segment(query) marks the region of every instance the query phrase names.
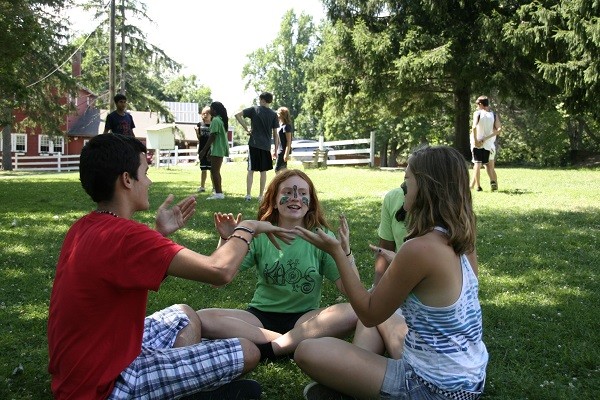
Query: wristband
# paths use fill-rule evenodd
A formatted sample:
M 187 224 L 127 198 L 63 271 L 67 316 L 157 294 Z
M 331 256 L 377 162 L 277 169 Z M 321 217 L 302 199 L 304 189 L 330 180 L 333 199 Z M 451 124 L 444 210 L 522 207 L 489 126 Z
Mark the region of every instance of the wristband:
M 252 235 L 256 234 L 255 233 L 255 231 L 250 228 L 249 228 L 245 226 L 241 226 L 241 225 L 234 228 L 234 233 L 237 230 L 241 230 L 250 233 Z
M 250 241 L 249 241 L 245 238 L 241 236 L 236 234 L 233 234 L 229 236 L 228 239 L 233 238 L 237 238 L 243 241 L 248 245 L 248 250 L 250 247 Z
M 346 257 L 350 257 L 352 254 L 352 250 L 350 247 L 350 250 L 348 254 L 346 254 Z

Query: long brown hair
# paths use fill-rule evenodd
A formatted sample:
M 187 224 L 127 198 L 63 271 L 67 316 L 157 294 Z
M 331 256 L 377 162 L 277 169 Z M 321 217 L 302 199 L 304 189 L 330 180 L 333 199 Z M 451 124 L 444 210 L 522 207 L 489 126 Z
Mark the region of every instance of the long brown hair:
M 465 159 L 457 150 L 446 146 L 426 146 L 415 150 L 408 160 L 409 168 L 415 178 L 418 190 L 413 204 L 408 212 L 407 233 L 407 239 L 421 236 L 429 232 L 436 226 L 441 226 L 447 229 L 449 233 L 449 244 L 457 254 L 471 253 L 475 249 L 476 231 L 476 219 L 472 205 L 472 198 L 469 183 L 469 175 Z
M 324 227 L 331 229 L 325 218 L 324 213 L 317 196 L 316 190 L 312 181 L 304 172 L 296 169 L 288 169 L 282 171 L 273 177 L 266 190 L 258 211 L 257 220 L 268 221 L 275 225 L 278 225 L 279 213 L 276 206 L 279 189 L 280 185 L 290 177 L 297 176 L 306 181 L 309 187 L 310 195 L 308 210 L 304 218 L 305 228 L 311 230 L 317 227 Z

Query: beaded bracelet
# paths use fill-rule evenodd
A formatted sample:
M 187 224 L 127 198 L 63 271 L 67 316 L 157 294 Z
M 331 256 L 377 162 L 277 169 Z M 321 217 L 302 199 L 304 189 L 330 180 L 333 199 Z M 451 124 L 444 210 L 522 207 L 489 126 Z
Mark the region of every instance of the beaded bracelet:
M 352 250 L 350 247 L 350 250 L 348 254 L 346 254 L 346 257 L 348 257 L 352 255 Z
M 253 235 L 254 235 L 255 231 L 248 227 L 239 225 L 235 228 L 234 229 L 234 233 L 237 230 L 241 230 L 249 233 Z
M 245 238 L 239 235 L 233 234 L 229 236 L 228 239 L 233 238 L 237 238 L 243 240 L 248 246 L 249 249 L 250 247 L 250 241 L 249 241 Z

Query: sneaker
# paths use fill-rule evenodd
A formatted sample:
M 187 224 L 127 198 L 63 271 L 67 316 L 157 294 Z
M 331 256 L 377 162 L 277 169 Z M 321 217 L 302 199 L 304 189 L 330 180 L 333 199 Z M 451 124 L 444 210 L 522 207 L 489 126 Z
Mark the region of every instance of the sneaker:
M 198 187 L 197 192 L 205 192 L 206 190 L 205 188 L 201 186 L 202 187 Z
M 343 394 L 316 382 L 310 382 L 304 389 L 303 395 L 306 400 L 354 400 L 354 398 Z
M 493 191 L 497 191 L 498 189 L 498 185 L 496 181 L 492 181 L 491 184 L 491 190 Z
M 482 187 L 479 186 L 477 189 L 478 193 L 479 192 L 483 191 Z
M 260 399 L 262 391 L 261 385 L 257 381 L 249 379 L 239 379 L 226 384 L 214 390 L 201 392 L 188 396 L 182 398 L 182 400 L 255 400 Z
M 262 203 L 263 199 L 263 196 L 260 196 L 257 198 L 259 203 Z
M 244 199 L 246 200 L 244 201 L 250 201 L 252 199 L 251 195 L 246 195 Z
M 207 200 L 211 200 L 224 199 L 225 197 L 223 193 L 215 193 L 211 196 L 207 197 Z

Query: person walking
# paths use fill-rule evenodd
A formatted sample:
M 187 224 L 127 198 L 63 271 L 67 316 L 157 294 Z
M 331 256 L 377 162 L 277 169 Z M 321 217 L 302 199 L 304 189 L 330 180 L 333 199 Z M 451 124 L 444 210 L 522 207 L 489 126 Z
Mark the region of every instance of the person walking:
M 277 113 L 270 108 L 274 96 L 268 92 L 262 92 L 259 97 L 259 105 L 243 109 L 235 114 L 235 118 L 249 135 L 248 169 L 246 183 L 246 193 L 245 200 L 249 202 L 252 198 L 251 194 L 254 176 L 254 172 L 260 172 L 260 184 L 258 200 L 262 201 L 264 190 L 266 185 L 267 171 L 272 170 L 274 154 L 271 153 L 271 138 L 273 138 L 275 146 L 275 151 L 279 146 L 279 139 L 277 134 L 277 130 L 279 126 Z M 251 122 L 250 129 L 247 124 L 244 118 L 249 118 Z
M 476 187 L 478 191 L 482 191 L 480 180 L 480 172 L 482 165 L 485 167 L 490 180 L 491 191 L 498 190 L 497 177 L 495 170 L 495 143 L 496 137 L 499 133 L 501 128 L 500 122 L 495 113 L 489 107 L 489 99 L 485 96 L 481 96 L 476 99 L 477 110 L 473 113 L 472 133 L 470 137 L 473 159 L 473 175 L 470 187 L 472 189 Z

